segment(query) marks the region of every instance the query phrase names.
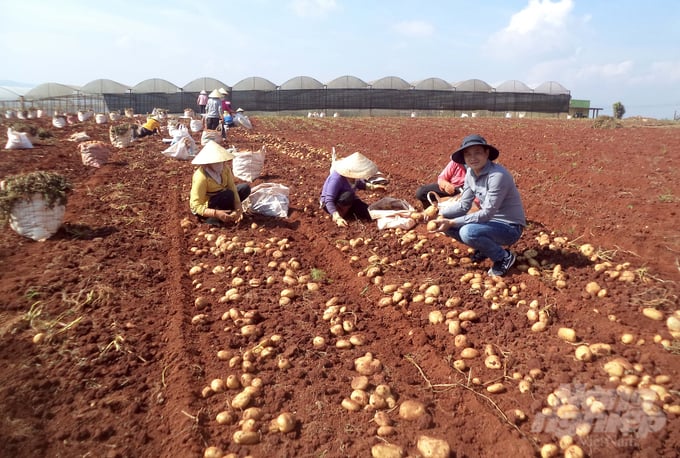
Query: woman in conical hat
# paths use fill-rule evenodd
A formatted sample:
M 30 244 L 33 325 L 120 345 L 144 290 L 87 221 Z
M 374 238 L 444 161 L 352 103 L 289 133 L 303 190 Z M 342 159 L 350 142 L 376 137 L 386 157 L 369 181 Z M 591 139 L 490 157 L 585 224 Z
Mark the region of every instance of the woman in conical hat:
M 208 94 L 208 99 L 205 110 L 205 128 L 208 130 L 214 130 L 221 129 L 221 124 L 223 115 L 223 111 L 221 101 L 221 94 L 217 88 Z
M 192 213 L 198 216 L 200 220 L 212 224 L 219 224 L 230 221 L 234 223 L 240 222 L 243 216 L 242 201 L 250 195 L 250 185 L 243 183 L 236 185 L 230 167 L 225 163 L 235 157 L 231 152 L 213 141 L 209 141 L 191 162 L 198 166 L 193 175 L 190 196 L 190 208 Z
M 368 183 L 366 180 L 378 172 L 377 165 L 358 151 L 351 155 L 341 159 L 333 161 L 330 174 L 325 181 L 321 192 L 320 205 L 331 215 L 334 222 L 340 227 L 348 227 L 347 218 L 352 217 L 367 221 L 371 220 L 367 204 L 356 195 L 356 190 L 367 190 L 385 189 L 385 186 Z

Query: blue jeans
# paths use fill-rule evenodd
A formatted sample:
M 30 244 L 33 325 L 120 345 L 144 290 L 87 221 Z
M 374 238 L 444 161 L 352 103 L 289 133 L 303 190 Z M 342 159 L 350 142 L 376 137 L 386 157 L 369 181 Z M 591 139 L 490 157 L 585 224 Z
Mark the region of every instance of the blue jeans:
M 478 251 L 495 262 L 501 260 L 505 257 L 506 252 L 503 246 L 508 246 L 513 244 L 518 241 L 522 234 L 523 228 L 521 225 L 490 221 L 485 223 L 471 223 L 449 229 L 446 234 Z

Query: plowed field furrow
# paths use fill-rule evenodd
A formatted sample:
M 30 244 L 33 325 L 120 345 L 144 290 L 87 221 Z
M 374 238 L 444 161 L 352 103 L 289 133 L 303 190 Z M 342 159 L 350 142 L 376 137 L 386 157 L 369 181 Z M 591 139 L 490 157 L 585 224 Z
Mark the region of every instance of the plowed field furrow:
M 566 435 L 589 457 L 677 456 L 680 407 L 677 322 L 679 242 L 675 220 L 680 187 L 677 127 L 671 124 L 652 128 L 641 122 L 625 122 L 622 128 L 603 128 L 591 120 L 403 118 L 328 118 L 257 117 L 252 131 L 230 129 L 228 144 L 242 150 L 266 147 L 265 169 L 252 185 L 267 182 L 286 184 L 291 192 L 288 218 L 248 215 L 239 226 L 215 228 L 198 222 L 187 209 L 193 165 L 160 155 L 165 146 L 157 137 L 143 138 L 124 149 L 112 149 L 109 162 L 100 168 L 85 167 L 70 135 L 82 131 L 108 144 L 108 126 L 88 122 L 57 129 L 32 150 L 2 151 L 0 177 L 35 170 L 59 171 L 74 183 L 64 224 L 55 236 L 39 244 L 6 229 L 0 232 L 0 456 L 100 456 L 111 457 L 202 456 L 216 446 L 223 456 L 347 457 L 371 456 L 373 447 L 393 443 L 399 456 L 422 456 L 417 443 L 425 436 L 446 442 L 453 456 L 533 456 Z M 413 196 L 418 184 L 433 181 L 462 137 L 477 131 L 501 150 L 499 161 L 515 175 L 530 222 L 515 249 L 519 262 L 502 280 L 489 278 L 489 263 L 469 264 L 467 247 L 417 226 L 410 230 L 378 230 L 376 223 L 352 221 L 349 228 L 338 228 L 318 206 L 319 192 L 329 170 L 333 147 L 340 158 L 359 150 L 377 163 L 390 182 L 385 192 L 359 192 L 369 204 L 388 194 L 419 207 Z M 284 432 L 271 424 L 282 414 L 291 414 L 293 428 Z M 410 419 L 400 409 L 415 400 L 424 410 Z M 358 360 L 368 354 L 374 359 L 362 380 Z M 575 330 L 572 342 L 557 334 L 561 327 Z M 24 121 L 50 129 L 49 119 Z

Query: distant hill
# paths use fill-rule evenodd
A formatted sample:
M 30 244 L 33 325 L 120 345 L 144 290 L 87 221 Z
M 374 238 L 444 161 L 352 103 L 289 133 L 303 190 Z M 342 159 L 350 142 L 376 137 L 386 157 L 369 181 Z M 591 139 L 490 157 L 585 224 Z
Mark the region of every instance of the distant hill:
M 20 82 L 9 80 L 0 80 L 0 86 L 5 87 L 13 87 L 32 88 L 38 85 L 31 83 Z

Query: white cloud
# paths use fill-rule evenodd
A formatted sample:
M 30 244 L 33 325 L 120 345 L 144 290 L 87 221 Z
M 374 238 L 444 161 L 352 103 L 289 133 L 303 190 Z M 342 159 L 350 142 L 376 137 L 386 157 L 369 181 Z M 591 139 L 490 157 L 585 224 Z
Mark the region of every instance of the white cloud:
M 530 0 L 528 6 L 519 12 L 513 15 L 508 26 L 505 30 L 508 34 L 516 34 L 525 35 L 536 32 L 541 32 L 547 27 L 563 29 L 566 19 L 573 8 L 573 0 L 562 0 L 554 3 L 550 0 Z
M 680 61 L 663 61 L 659 62 L 653 62 L 650 67 L 637 76 L 632 79 L 634 83 L 660 83 L 667 84 L 680 82 Z
M 428 37 L 434 35 L 434 26 L 430 23 L 423 21 L 416 20 L 414 21 L 405 21 L 398 23 L 393 26 L 393 30 L 402 35 L 410 37 Z
M 291 0 L 290 6 L 296 15 L 303 17 L 323 17 L 337 8 L 336 0 Z
M 599 81 L 615 79 L 621 80 L 623 78 L 629 77 L 634 67 L 633 61 L 628 60 L 617 63 L 601 64 L 584 66 L 576 72 L 576 78 L 583 80 L 592 80 Z
M 520 57 L 533 58 L 560 50 L 568 49 L 570 42 L 576 39 L 577 32 L 569 29 L 572 23 L 571 13 L 574 7 L 573 0 L 561 0 L 554 2 L 550 0 L 529 0 L 528 6 L 511 16 L 508 26 L 491 35 L 486 45 L 486 51 L 490 54 L 499 58 L 512 59 Z M 587 16 L 583 22 L 589 22 Z

